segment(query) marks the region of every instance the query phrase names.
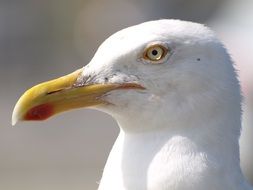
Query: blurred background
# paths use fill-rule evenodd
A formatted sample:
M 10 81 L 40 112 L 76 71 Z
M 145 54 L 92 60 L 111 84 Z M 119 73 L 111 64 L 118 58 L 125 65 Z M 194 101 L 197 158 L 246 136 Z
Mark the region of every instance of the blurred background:
M 14 128 L 10 126 L 12 110 L 18 98 L 25 90 L 39 82 L 45 81 L 71 72 L 87 64 L 100 44 L 111 34 L 123 28 L 146 21 L 163 18 L 174 18 L 188 20 L 203 23 L 213 28 L 228 49 L 236 63 L 242 85 L 245 98 L 242 136 L 241 141 L 241 156 L 243 172 L 253 185 L 253 128 L 252 124 L 253 106 L 253 17 L 253 0 L 247 0 L 142 0 L 56 0 L 0 0 L 0 117 L 1 121 L 0 130 L 0 189 L 9 190 L 73 190 L 96 189 L 107 157 L 119 130 L 115 122 L 110 116 L 100 112 L 89 110 L 79 110 L 62 114 L 42 123 L 22 123 Z

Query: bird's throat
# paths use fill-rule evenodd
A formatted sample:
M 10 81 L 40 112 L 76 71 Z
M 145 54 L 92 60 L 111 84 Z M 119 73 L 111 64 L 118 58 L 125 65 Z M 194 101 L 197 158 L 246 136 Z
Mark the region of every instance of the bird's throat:
M 120 189 L 124 190 L 133 189 L 140 190 L 144 189 L 155 190 L 166 190 L 171 189 L 175 190 L 188 189 L 205 189 L 207 179 L 212 182 L 221 184 L 223 174 L 230 171 L 223 167 L 222 157 L 216 158 L 215 155 L 209 152 L 205 152 L 203 147 L 196 141 L 187 136 L 163 132 L 140 134 L 127 134 L 121 131 L 114 145 L 109 157 L 104 171 L 99 190 Z M 225 183 L 223 188 L 227 187 Z

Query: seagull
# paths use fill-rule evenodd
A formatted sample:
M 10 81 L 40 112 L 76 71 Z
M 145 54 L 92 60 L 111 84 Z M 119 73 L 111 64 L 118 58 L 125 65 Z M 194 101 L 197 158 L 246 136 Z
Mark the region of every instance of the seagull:
M 12 117 L 12 125 L 23 120 L 44 120 L 56 114 L 76 108 L 88 107 L 110 114 L 118 123 L 120 130 L 119 134 L 107 160 L 98 189 L 105 190 L 253 190 L 243 176 L 240 166 L 239 147 L 238 141 L 241 129 L 241 94 L 240 85 L 233 63 L 227 51 L 211 29 L 201 24 L 179 20 L 166 19 L 147 22 L 121 30 L 110 37 L 101 45 L 88 65 L 66 76 L 37 85 L 24 93 L 15 106 Z

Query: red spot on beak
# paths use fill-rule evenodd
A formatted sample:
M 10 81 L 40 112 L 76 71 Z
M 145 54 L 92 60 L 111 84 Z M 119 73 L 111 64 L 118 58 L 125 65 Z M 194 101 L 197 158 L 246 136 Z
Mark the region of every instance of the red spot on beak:
M 24 118 L 26 120 L 44 120 L 48 118 L 54 114 L 54 110 L 52 105 L 50 104 L 41 104 L 43 105 L 39 105 L 32 108 L 27 112 Z

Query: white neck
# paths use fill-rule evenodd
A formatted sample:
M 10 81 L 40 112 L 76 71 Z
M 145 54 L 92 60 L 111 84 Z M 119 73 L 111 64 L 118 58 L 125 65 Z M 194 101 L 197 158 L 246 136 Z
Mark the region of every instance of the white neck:
M 241 189 L 242 185 L 246 189 L 250 188 L 244 181 L 239 164 L 239 151 L 238 138 L 239 134 L 233 135 L 232 131 L 230 126 L 226 133 L 216 129 L 226 129 L 226 127 L 217 125 L 239 124 L 237 122 L 224 120 L 224 115 L 219 116 L 221 117 L 204 124 L 207 126 L 192 126 L 185 123 L 189 127 L 172 126 L 168 127 L 164 127 L 160 130 L 138 133 L 132 133 L 121 131 L 114 145 L 107 162 L 100 185 L 99 190 L 187 190 L 222 190 L 226 189 L 235 190 Z M 120 123 L 122 129 L 125 123 Z

